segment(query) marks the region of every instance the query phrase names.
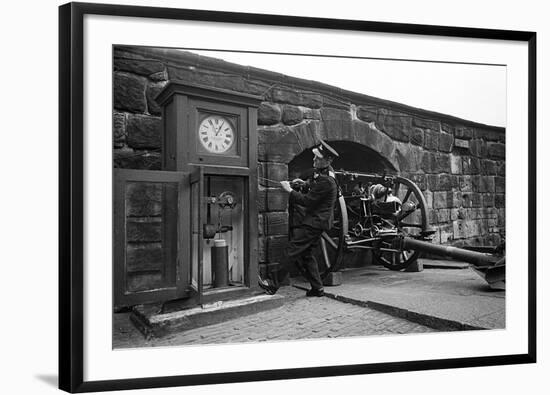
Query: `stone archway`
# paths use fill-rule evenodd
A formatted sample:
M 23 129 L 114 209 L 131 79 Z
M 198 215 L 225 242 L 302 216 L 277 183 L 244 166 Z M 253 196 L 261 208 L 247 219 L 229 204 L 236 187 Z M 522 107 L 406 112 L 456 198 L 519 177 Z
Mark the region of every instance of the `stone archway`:
M 329 144 L 338 152 L 340 156 L 334 160 L 332 167 L 336 170 L 342 170 L 356 172 L 362 172 L 372 174 L 392 174 L 398 171 L 392 162 L 372 149 L 356 142 L 342 141 L 328 141 Z M 306 149 L 292 159 L 288 166 L 288 171 L 289 179 L 293 179 L 300 176 L 306 170 L 311 168 L 312 164 L 312 154 L 310 149 Z
M 320 121 L 305 121 L 293 126 L 283 125 L 259 126 L 258 133 L 259 185 L 260 230 L 261 234 L 259 242 L 260 260 L 260 271 L 280 279 L 287 271 L 287 264 L 284 252 L 288 242 L 288 194 L 279 188 L 277 181 L 289 179 L 296 175 L 296 169 L 306 170 L 312 166 L 311 149 L 322 139 L 333 145 L 341 154 L 341 158 L 334 163 L 335 168 L 347 170 L 387 173 L 399 173 L 400 167 L 396 153 L 395 144 L 391 138 L 376 128 L 374 124 L 355 119 L 337 119 L 336 114 L 333 118 L 327 117 Z
M 258 157 L 260 161 L 281 163 L 287 164 L 304 151 L 313 148 L 321 139 L 328 141 L 347 142 L 357 144 L 366 148 L 382 157 L 394 171 L 399 172 L 400 167 L 398 162 L 395 158 L 395 148 L 394 141 L 387 135 L 376 128 L 373 123 L 364 122 L 358 119 L 329 119 L 319 121 L 305 121 L 293 126 L 278 125 L 274 126 L 266 126 L 258 128 Z

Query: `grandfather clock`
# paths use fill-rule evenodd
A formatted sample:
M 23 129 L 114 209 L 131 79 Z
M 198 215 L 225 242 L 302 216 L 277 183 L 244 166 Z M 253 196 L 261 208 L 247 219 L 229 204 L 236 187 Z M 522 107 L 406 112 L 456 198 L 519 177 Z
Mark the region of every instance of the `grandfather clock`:
M 181 239 L 177 242 L 181 251 L 181 261 L 177 262 L 178 281 L 183 281 L 188 297 L 196 297 L 198 304 L 236 297 L 257 290 L 258 255 L 257 250 L 258 229 L 257 194 L 257 110 L 262 97 L 194 84 L 171 81 L 157 97 L 157 102 L 163 107 L 162 166 L 164 171 L 175 171 L 189 176 L 182 189 L 183 203 L 178 209 L 183 212 Z

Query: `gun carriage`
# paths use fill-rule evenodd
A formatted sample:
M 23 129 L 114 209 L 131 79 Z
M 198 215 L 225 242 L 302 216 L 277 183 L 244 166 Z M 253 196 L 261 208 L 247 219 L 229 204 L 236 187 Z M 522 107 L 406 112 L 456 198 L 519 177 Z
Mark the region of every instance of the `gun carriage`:
M 415 263 L 421 253 L 427 253 L 470 263 L 472 268 L 485 279 L 492 288 L 504 290 L 505 278 L 505 260 L 503 251 L 496 247 L 492 253 L 486 253 L 444 245 L 436 245 L 431 242 L 435 232 L 429 224 L 426 200 L 420 188 L 412 181 L 404 177 L 336 171 L 335 175 L 339 185 L 339 193 L 335 208 L 333 229 L 322 234 L 320 245 L 320 252 L 324 266 L 321 277 L 325 277 L 331 272 L 339 270 L 343 265 L 345 254 L 355 250 L 371 250 L 374 261 L 391 270 L 403 270 Z M 308 186 L 301 183 L 292 183 L 292 187 L 298 190 L 304 190 Z M 293 222 L 293 207 L 289 207 L 290 222 Z M 373 197 L 373 187 L 376 189 L 377 198 Z

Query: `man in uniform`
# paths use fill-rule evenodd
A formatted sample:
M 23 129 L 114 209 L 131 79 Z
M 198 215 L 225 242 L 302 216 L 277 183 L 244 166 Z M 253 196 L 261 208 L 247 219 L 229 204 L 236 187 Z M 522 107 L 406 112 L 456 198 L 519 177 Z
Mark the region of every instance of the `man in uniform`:
M 289 181 L 281 181 L 282 188 L 290 194 L 289 199 L 291 204 L 302 206 L 304 215 L 300 224 L 294 227 L 291 235 L 288 253 L 289 258 L 294 261 L 311 285 L 311 289 L 307 291 L 306 296 L 324 296 L 324 290 L 317 263 L 311 252 L 318 243 L 323 231 L 329 231 L 333 224 L 333 218 L 334 206 L 337 199 L 337 184 L 330 166 L 334 158 L 338 156 L 337 152 L 325 142 L 321 141 L 312 151 L 314 155 L 313 164 L 315 171 L 307 193 L 301 193 L 292 189 Z

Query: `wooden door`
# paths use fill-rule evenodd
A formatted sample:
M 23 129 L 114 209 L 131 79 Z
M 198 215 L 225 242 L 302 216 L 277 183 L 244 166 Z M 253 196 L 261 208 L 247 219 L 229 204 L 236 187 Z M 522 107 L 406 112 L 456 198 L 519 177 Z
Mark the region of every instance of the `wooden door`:
M 186 257 L 189 253 L 186 225 L 189 221 L 189 201 L 185 197 L 189 187 L 189 177 L 183 172 L 115 169 L 114 174 L 113 260 L 114 278 L 114 292 L 115 308 L 138 304 L 162 301 L 185 297 L 188 291 L 189 279 L 189 270 Z

